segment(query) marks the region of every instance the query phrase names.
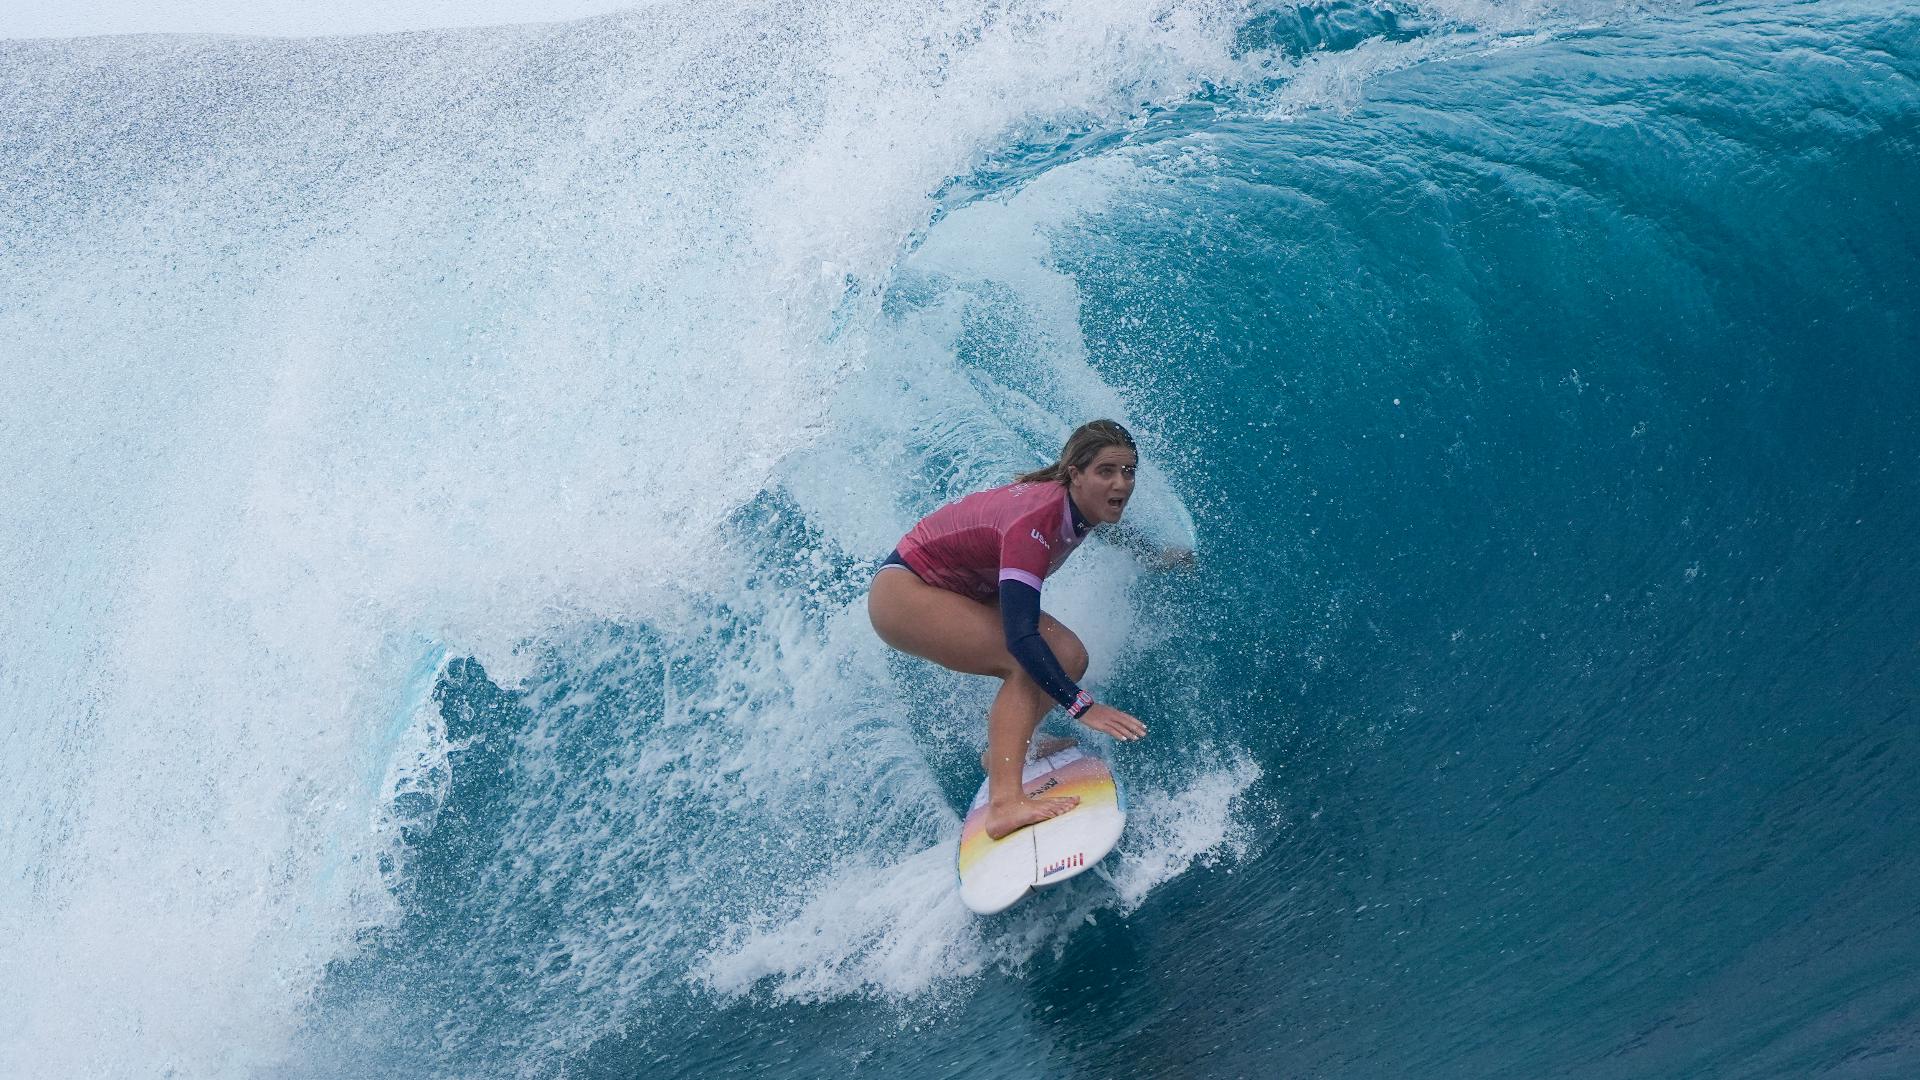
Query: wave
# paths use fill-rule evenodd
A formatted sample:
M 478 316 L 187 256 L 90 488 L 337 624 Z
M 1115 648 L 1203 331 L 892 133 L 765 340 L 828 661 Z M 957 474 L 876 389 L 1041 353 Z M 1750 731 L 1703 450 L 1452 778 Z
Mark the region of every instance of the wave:
M 866 335 L 901 247 L 929 217 L 927 191 L 1035 117 L 1124 113 L 1136 100 L 1180 97 L 1208 73 L 1231 70 L 1232 4 L 909 5 L 852 3 L 655 7 L 572 25 L 303 41 L 164 37 L 6 43 L 6 198 L 0 342 L 14 387 L 3 420 L 8 475 L 20 477 L 0 548 L 7 579 L 36 583 L 5 601 L 9 725 L 7 922 L 31 945 L 6 959 L 13 1073 L 237 1075 L 283 1055 L 326 968 L 391 919 L 388 800 L 419 785 L 389 780 L 390 717 L 423 646 L 478 658 L 502 685 L 518 685 L 583 628 L 631 624 L 689 642 L 746 575 L 724 539 L 727 522 L 792 454 L 818 442 L 835 386 L 868 362 Z M 453 745 L 415 736 L 416 776 L 460 771 Z M 121 1034 L 98 1044 L 70 1018 L 86 1014 Z
M 1418 777 L 1505 759 L 1499 736 L 1433 719 L 1516 713 L 1566 640 L 1619 624 L 1566 689 L 1602 716 L 1703 587 L 1736 576 L 1740 498 L 1713 496 L 1706 479 L 1754 493 L 1742 460 L 1810 479 L 1772 504 L 1820 545 L 1842 521 L 1800 494 L 1820 484 L 1883 498 L 1877 538 L 1911 521 L 1897 487 L 1850 470 L 1876 445 L 1897 465 L 1915 394 L 1893 364 L 1914 334 L 1898 299 L 1917 101 L 1910 18 L 1877 6 L 1105 3 L 659 5 L 579 24 L 304 41 L 158 38 L 4 43 L 1 164 L 26 180 L 0 194 L 0 345 L 17 392 L 0 409 L 0 458 L 20 481 L 0 533 L 0 620 L 8 701 L 0 926 L 25 945 L 0 959 L 1 1064 L 18 1075 L 553 1075 L 733 1068 L 713 1015 L 771 1043 L 796 1016 L 937 1029 L 1009 974 L 1028 979 L 1214 887 L 1291 945 L 1313 911 L 1446 909 L 1447 888 L 1360 902 L 1370 805 L 1394 806 L 1423 867 L 1450 843 L 1427 815 L 1506 798 L 1499 778 L 1422 803 Z M 983 923 L 957 906 L 947 850 L 977 771 L 985 688 L 886 653 L 860 610 L 869 568 L 921 513 L 1035 462 L 1088 415 L 1124 417 L 1143 437 L 1142 523 L 1207 557 L 1200 580 L 1150 576 L 1117 550 L 1088 549 L 1049 587 L 1049 607 L 1090 644 L 1094 680 L 1155 718 L 1153 746 L 1114 750 L 1136 813 L 1116 864 Z M 1546 750 L 1612 738 L 1568 722 L 1519 730 Z M 1767 440 L 1789 400 L 1828 433 Z M 1473 1028 L 1418 998 L 1408 1030 Z M 1510 654 L 1474 683 L 1464 649 Z M 1442 1072 L 1462 1062 L 1403 1047 L 1397 1059 Z M 1370 1059 L 1324 1041 L 1307 1064 Z M 1849 366 L 1825 381 L 1813 339 Z

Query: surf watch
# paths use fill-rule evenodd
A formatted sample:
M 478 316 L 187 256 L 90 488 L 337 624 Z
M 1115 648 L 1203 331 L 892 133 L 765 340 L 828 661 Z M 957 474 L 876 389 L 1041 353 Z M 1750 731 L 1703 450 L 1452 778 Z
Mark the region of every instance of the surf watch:
M 1077 720 L 1090 709 L 1094 702 L 1090 695 L 1084 690 L 1080 690 L 1073 701 L 1065 710 L 1069 717 Z

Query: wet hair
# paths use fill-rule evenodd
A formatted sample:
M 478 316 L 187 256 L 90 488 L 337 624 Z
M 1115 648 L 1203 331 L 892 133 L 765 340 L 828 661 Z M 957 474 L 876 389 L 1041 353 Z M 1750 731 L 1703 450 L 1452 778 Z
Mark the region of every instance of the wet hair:
M 1065 485 L 1070 482 L 1069 469 L 1085 470 L 1103 450 L 1113 447 L 1121 447 L 1134 452 L 1137 458 L 1138 450 L 1132 435 L 1120 424 L 1110 419 L 1097 419 L 1082 425 L 1071 434 L 1054 464 L 1018 477 L 1015 483 L 1051 482 Z

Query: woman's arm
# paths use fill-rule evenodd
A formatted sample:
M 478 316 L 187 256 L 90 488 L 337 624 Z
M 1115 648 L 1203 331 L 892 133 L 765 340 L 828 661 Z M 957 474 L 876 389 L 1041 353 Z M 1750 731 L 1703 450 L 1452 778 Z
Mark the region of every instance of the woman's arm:
M 1062 667 L 1038 630 L 1040 591 L 1020 581 L 1002 580 L 1000 587 L 1002 617 L 1009 650 L 1027 673 L 1078 722 L 1123 741 L 1131 741 L 1144 737 L 1148 730 L 1136 717 L 1107 705 L 1094 702 L 1089 694 L 1077 687 Z
M 1000 610 L 1008 650 L 1029 676 L 1073 718 L 1078 719 L 1093 703 L 1091 697 L 1074 682 L 1061 665 L 1039 631 L 1040 591 L 1025 583 L 1009 578 L 999 582 Z
M 1196 562 L 1194 550 L 1183 546 L 1162 546 L 1141 530 L 1122 523 L 1101 528 L 1100 534 L 1110 542 L 1134 555 L 1147 569 L 1158 570 L 1192 569 Z

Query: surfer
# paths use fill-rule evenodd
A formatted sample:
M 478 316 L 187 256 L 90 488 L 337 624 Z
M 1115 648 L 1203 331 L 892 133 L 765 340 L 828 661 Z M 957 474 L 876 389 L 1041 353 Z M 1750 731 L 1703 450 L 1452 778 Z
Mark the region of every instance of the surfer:
M 1077 685 L 1088 667 L 1088 652 L 1074 631 L 1040 609 L 1042 580 L 1059 568 L 1095 527 L 1119 523 L 1134 489 L 1138 455 L 1131 433 L 1113 420 L 1094 420 L 1073 431 L 1055 464 L 1022 476 L 1010 484 L 969 495 L 932 512 L 909 531 L 876 573 L 869 592 L 869 613 L 876 632 L 887 645 L 955 671 L 1004 680 L 988 714 L 988 749 L 984 760 L 988 781 L 987 833 L 995 839 L 1073 809 L 1077 798 L 1026 798 L 1021 789 L 1022 770 L 1033 733 L 1054 703 L 1081 723 L 1126 742 L 1145 737 L 1146 727 L 1132 715 L 1094 699 Z

